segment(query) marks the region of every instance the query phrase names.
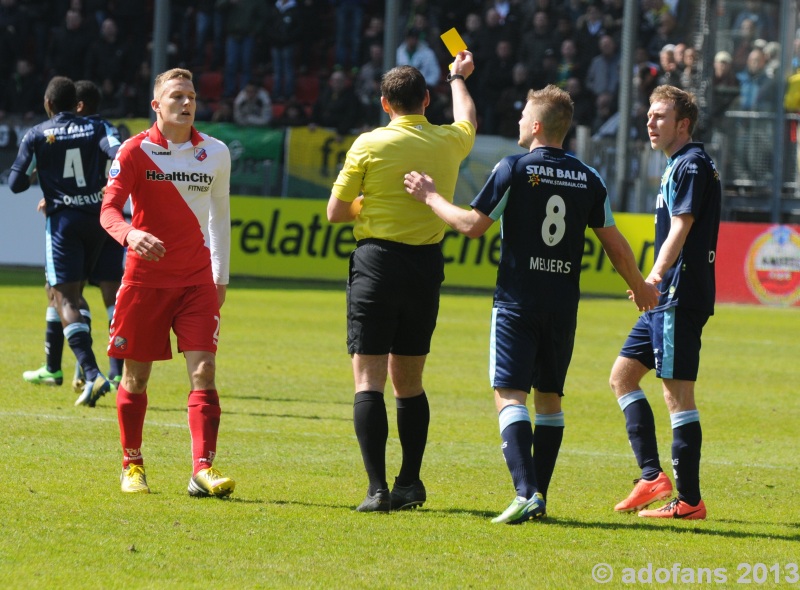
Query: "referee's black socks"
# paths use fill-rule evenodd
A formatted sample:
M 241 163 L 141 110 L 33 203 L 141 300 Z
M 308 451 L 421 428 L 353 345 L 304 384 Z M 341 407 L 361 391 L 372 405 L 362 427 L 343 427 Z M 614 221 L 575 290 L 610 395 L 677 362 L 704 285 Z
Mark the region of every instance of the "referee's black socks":
M 369 480 L 369 493 L 373 494 L 379 489 L 387 489 L 385 459 L 385 451 L 388 434 L 388 423 L 386 409 L 382 393 L 377 391 L 360 391 L 355 394 L 354 403 L 354 425 L 364 464 Z
M 430 415 L 429 404 L 425 391 L 414 397 L 396 399 L 398 433 L 402 449 L 402 465 L 396 481 L 396 485 L 407 486 L 419 480 L 422 461 L 426 446 Z

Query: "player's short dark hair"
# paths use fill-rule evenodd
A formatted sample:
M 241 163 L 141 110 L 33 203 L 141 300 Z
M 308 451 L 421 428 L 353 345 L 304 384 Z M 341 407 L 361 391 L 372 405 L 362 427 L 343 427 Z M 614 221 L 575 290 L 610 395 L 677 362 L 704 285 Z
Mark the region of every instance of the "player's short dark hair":
M 552 84 L 550 84 L 540 90 L 529 90 L 527 100 L 535 105 L 539 119 L 544 129 L 544 135 L 550 140 L 562 143 L 571 127 L 574 109 L 574 104 L 569 94 L 564 90 Z
M 695 95 L 692 93 L 670 85 L 660 85 L 654 89 L 650 96 L 649 103 L 651 105 L 655 102 L 672 102 L 676 113 L 676 122 L 685 119 L 689 119 L 689 127 L 688 132 L 691 137 L 697 124 L 699 113 L 699 109 Z
M 58 113 L 68 111 L 73 111 L 77 104 L 77 96 L 74 82 L 69 77 L 60 76 L 56 76 L 51 79 L 46 88 L 45 93 L 45 99 L 50 102 L 54 113 Z
M 90 80 L 80 80 L 75 83 L 77 102 L 83 102 L 84 107 L 81 113 L 84 116 L 92 115 L 98 112 L 101 99 L 101 92 L 98 86 Z
M 422 107 L 426 96 L 427 86 L 424 77 L 418 69 L 412 66 L 405 65 L 395 67 L 384 74 L 381 80 L 381 93 L 387 100 L 395 112 L 402 114 L 417 113 Z

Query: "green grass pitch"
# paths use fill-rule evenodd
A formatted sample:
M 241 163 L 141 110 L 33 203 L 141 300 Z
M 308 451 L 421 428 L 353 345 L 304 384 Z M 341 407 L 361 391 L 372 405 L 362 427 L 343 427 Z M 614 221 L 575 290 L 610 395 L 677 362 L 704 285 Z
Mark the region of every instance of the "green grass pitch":
M 422 474 L 429 500 L 420 511 L 375 515 L 354 512 L 367 487 L 352 423 L 352 378 L 345 348 L 344 286 L 234 280 L 224 307 L 217 375 L 223 410 L 217 466 L 239 484 L 230 500 L 192 499 L 185 493 L 191 466 L 185 403 L 189 386 L 182 357 L 156 364 L 151 379 L 143 448 L 152 495 L 128 498 L 119 492 L 120 451 L 113 395 L 102 399 L 95 409 L 76 408 L 69 384 L 56 388 L 24 384 L 21 373 L 42 363 L 45 302 L 40 271 L 1 269 L 0 280 L 0 586 L 8 588 L 593 588 L 611 567 L 612 580 L 601 587 L 685 587 L 707 575 L 715 587 L 798 585 L 800 522 L 797 506 L 799 310 L 720 305 L 705 330 L 697 394 L 704 433 L 701 481 L 710 516 L 706 522 L 654 522 L 612 512 L 613 505 L 627 495 L 638 472 L 626 438 L 623 419 L 607 383 L 609 369 L 637 313 L 627 299 L 583 299 L 564 407 L 567 429 L 550 492 L 547 520 L 514 526 L 489 523 L 515 495 L 503 460 L 487 372 L 491 293 L 445 293 L 425 379 L 433 420 Z M 643 384 L 656 415 L 663 468 L 669 473 L 671 432 L 658 381 L 650 375 Z M 105 369 L 105 324 L 98 289 L 88 288 L 96 351 Z M 390 482 L 400 465 L 394 405 L 387 397 L 390 425 L 387 459 Z M 74 357 L 66 350 L 63 369 L 69 377 Z

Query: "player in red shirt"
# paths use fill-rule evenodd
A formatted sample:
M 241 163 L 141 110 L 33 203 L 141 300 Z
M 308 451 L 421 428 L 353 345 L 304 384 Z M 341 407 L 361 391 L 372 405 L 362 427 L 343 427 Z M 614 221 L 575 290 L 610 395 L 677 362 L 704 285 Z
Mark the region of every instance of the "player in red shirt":
M 190 71 L 176 68 L 156 76 L 151 106 L 156 113 L 156 122 L 151 128 L 125 141 L 112 165 L 101 211 L 101 224 L 115 240 L 128 247 L 126 269 L 117 298 L 108 347 L 109 354 L 124 359 L 124 370 L 116 399 L 123 451 L 122 492 L 149 493 L 141 451 L 143 426 L 147 405 L 147 387 L 153 361 L 171 359 L 170 328 L 175 332 L 179 350 L 185 357 L 192 387 L 188 399 L 188 417 L 192 442 L 193 474 L 188 487 L 190 496 L 229 496 L 236 484 L 213 467 L 220 416 L 219 398 L 215 387 L 215 358 L 220 326 L 220 308 L 224 302 L 229 276 L 230 240 L 230 153 L 225 144 L 193 128 L 197 99 Z M 124 220 L 122 207 L 130 195 L 133 215 L 130 225 Z

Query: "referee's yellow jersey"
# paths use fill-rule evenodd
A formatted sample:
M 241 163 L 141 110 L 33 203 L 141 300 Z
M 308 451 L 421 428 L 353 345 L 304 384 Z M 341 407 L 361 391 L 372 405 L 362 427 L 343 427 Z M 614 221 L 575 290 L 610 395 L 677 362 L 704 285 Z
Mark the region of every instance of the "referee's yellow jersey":
M 354 235 L 356 239 L 377 238 L 413 245 L 435 244 L 443 239 L 446 225 L 428 206 L 417 201 L 404 189 L 404 175 L 411 171 L 429 174 L 434 180 L 438 193 L 452 202 L 461 161 L 468 155 L 474 145 L 476 130 L 469 121 L 459 121 L 449 125 L 431 125 L 423 115 L 403 115 L 395 118 L 388 125 L 360 135 L 348 151 L 343 168 L 333 186 L 332 194 L 341 201 L 350 202 L 363 193 L 363 207 L 355 220 Z

